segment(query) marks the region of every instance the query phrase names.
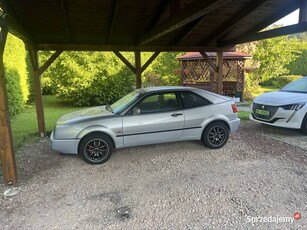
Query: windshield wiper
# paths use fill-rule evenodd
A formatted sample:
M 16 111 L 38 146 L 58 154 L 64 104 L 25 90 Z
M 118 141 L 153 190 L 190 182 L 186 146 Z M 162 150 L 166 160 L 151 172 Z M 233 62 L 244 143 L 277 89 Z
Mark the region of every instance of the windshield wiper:
M 110 105 L 106 105 L 105 107 L 108 111 L 113 113 L 113 110 Z

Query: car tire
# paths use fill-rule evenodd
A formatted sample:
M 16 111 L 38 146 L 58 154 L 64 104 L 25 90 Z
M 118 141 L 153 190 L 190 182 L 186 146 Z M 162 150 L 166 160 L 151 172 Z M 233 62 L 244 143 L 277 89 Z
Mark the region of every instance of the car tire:
M 301 128 L 301 132 L 305 134 L 307 134 L 307 115 L 306 113 L 302 123 Z
M 112 152 L 113 146 L 112 141 L 109 136 L 106 135 L 101 133 L 90 133 L 81 140 L 79 147 L 78 152 L 87 163 L 94 164 L 101 164 L 107 161 L 108 161 L 112 154 Z
M 228 128 L 225 123 L 221 122 L 214 122 L 210 124 L 205 128 L 205 129 L 202 136 L 202 141 L 206 147 L 213 149 L 217 149 L 222 147 L 227 143 L 229 136 L 229 132 Z

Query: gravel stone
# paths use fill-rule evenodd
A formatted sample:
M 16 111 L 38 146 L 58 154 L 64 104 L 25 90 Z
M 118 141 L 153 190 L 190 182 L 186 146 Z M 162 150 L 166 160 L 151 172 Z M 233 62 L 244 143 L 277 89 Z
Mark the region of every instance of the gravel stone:
M 0 229 L 307 229 L 307 154 L 305 150 L 266 137 L 261 134 L 261 125 L 249 122 L 243 122 L 239 130 L 230 136 L 229 142 L 222 149 L 212 150 L 207 148 L 199 141 L 183 142 L 136 147 L 116 150 L 108 162 L 101 165 L 89 165 L 76 155 L 61 155 L 51 150 L 48 145 L 48 139 L 44 139 L 34 144 L 26 145 L 17 153 L 19 182 L 17 186 L 20 193 L 13 197 L 0 196 Z M 293 217 L 294 212 L 301 212 L 302 218 L 291 223 L 252 223 L 247 220 L 252 217 Z M 8 188 L 1 184 L 0 191 L 4 191 Z

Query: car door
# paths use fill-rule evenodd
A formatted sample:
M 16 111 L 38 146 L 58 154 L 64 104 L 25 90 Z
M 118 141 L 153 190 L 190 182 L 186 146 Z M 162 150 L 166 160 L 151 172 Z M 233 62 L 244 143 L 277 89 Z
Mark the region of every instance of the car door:
M 158 143 L 176 141 L 180 139 L 183 130 L 184 122 L 184 116 L 180 106 L 179 101 L 175 92 L 165 92 L 161 93 L 156 93 L 148 95 L 133 107 L 127 114 L 123 116 L 123 126 L 124 146 L 130 146 Z

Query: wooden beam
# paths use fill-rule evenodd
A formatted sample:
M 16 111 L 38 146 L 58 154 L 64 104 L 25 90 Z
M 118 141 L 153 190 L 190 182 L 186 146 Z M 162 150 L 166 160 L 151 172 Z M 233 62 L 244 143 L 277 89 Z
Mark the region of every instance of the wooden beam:
M 112 36 L 114 28 L 115 22 L 116 17 L 117 19 L 119 4 L 119 0 L 113 0 L 113 7 L 109 25 L 110 25 L 108 31 L 107 39 L 107 43 L 109 43 L 110 37 Z
M 177 45 L 169 46 L 137 46 L 105 45 L 82 44 L 36 44 L 32 46 L 38 50 L 52 50 L 75 51 L 112 51 L 110 52 L 129 51 L 133 52 L 135 51 L 154 52 L 158 51 L 163 52 L 184 52 L 193 51 L 197 52 L 200 50 L 205 50 L 208 52 L 213 52 L 222 51 L 227 52 L 227 51 L 231 52 L 236 50 L 234 46 L 223 47 L 203 46 L 175 46 Z
M 34 40 L 32 34 L 31 34 L 22 27 L 16 20 L 17 19 L 16 16 L 12 17 L 12 12 L 11 7 L 9 1 L 6 1 L 0 0 L 0 7 L 3 11 L 4 13 L 8 15 L 8 20 L 6 24 L 8 25 L 9 22 L 9 32 L 13 34 L 18 37 L 25 42 L 30 42 Z M 20 21 L 19 19 L 18 21 Z
M 5 81 L 5 74 L 4 70 L 3 57 L 4 49 L 8 32 L 8 27 L 2 26 L 0 36 L 1 36 L 0 51 L 0 158 L 1 162 L 4 181 L 6 185 L 16 184 L 17 180 L 17 174 L 15 158 L 14 154 L 12 132 L 10 122 L 8 103 L 7 93 Z
M 302 0 L 300 4 L 301 4 L 300 6 L 299 19 L 299 23 L 306 22 L 307 22 L 307 0 Z
M 69 42 L 71 39 L 71 34 L 70 30 L 68 17 L 67 13 L 67 9 L 65 0 L 61 0 L 61 7 L 64 19 L 64 24 L 66 32 L 67 38 L 68 36 Z
M 188 24 L 198 18 L 216 9 L 229 2 L 229 0 L 209 0 L 205 1 L 201 0 L 194 0 L 194 1 L 181 10 L 180 12 L 171 17 L 166 21 L 161 23 L 151 30 L 139 38 L 138 45 L 144 45 L 161 37 L 179 28 Z
M 32 66 L 32 77 L 34 88 L 35 100 L 37 117 L 39 134 L 42 137 L 46 137 L 45 120 L 44 115 L 43 100 L 42 96 L 41 83 L 39 67 L 38 58 L 38 50 L 35 50 L 31 45 L 27 45 L 27 47 Z
M 158 23 L 161 17 L 165 11 L 166 7 L 169 5 L 170 1 L 171 0 L 161 0 L 160 4 L 150 23 L 147 28 L 147 30 L 150 30 L 155 27 Z
M 217 80 L 217 93 L 222 95 L 223 91 L 223 52 L 217 52 L 217 61 L 218 65 Z
M 45 137 L 46 135 L 45 121 L 43 103 L 41 84 L 41 75 L 56 59 L 62 52 L 63 51 L 58 50 L 54 53 L 51 56 L 41 67 L 39 67 L 38 56 L 38 50 L 34 48 L 32 44 L 26 44 L 26 47 L 28 51 L 32 67 L 32 76 L 34 88 L 35 100 L 38 125 L 38 127 L 39 133 L 41 137 Z
M 147 61 L 142 67 L 141 70 L 142 74 L 146 69 L 155 59 L 160 53 L 161 52 L 155 52 Z
M 136 73 L 136 68 L 123 56 L 120 52 L 116 51 L 114 51 L 114 53 L 127 67 L 134 73 Z
M 38 74 L 40 75 L 55 61 L 62 52 L 63 51 L 58 50 L 54 52 L 50 57 L 38 70 Z
M 205 16 L 201 17 L 195 20 L 188 25 L 186 29 L 183 30 L 180 34 L 172 43 L 172 44 L 177 45 L 179 44 L 187 38 L 198 26 L 204 17 Z
M 140 51 L 136 51 L 134 52 L 135 54 L 135 65 L 136 73 L 135 71 L 136 75 L 136 88 L 141 88 L 142 86 L 142 81 L 141 77 L 142 73 L 141 62 L 141 55 Z
M 207 52 L 201 51 L 200 52 L 200 53 L 208 64 L 212 67 L 215 72 L 218 72 L 218 68 L 216 64 L 217 63 L 214 63 L 206 53 Z
M 245 18 L 253 12 L 264 3 L 268 0 L 258 0 L 256 1 L 252 1 L 252 3 L 249 3 L 244 7 L 229 18 L 224 24 L 219 27 L 208 36 L 207 38 L 200 42 L 200 45 L 205 45 L 209 44 L 228 32 Z
M 221 36 L 218 42 L 218 46 L 224 46 L 224 44 L 228 44 L 233 45 L 240 44 L 240 42 L 236 42 L 241 39 L 247 35 L 255 34 L 260 31 L 274 23 L 280 19 L 291 13 L 299 8 L 299 6 L 298 1 L 294 1 L 290 4 L 287 4 L 282 10 L 273 15 L 269 18 L 264 20 L 249 30 L 244 32 L 244 34 L 235 38 L 231 39 L 224 39 L 222 35 L 222 38 Z
M 242 37 L 242 38 L 233 39 L 221 42 L 217 45 L 223 46 L 227 46 L 228 45 L 245 43 L 255 41 L 271 38 L 281 36 L 299 33 L 307 31 L 307 22 L 303 22 L 298 24 L 282 27 L 261 32 Z

